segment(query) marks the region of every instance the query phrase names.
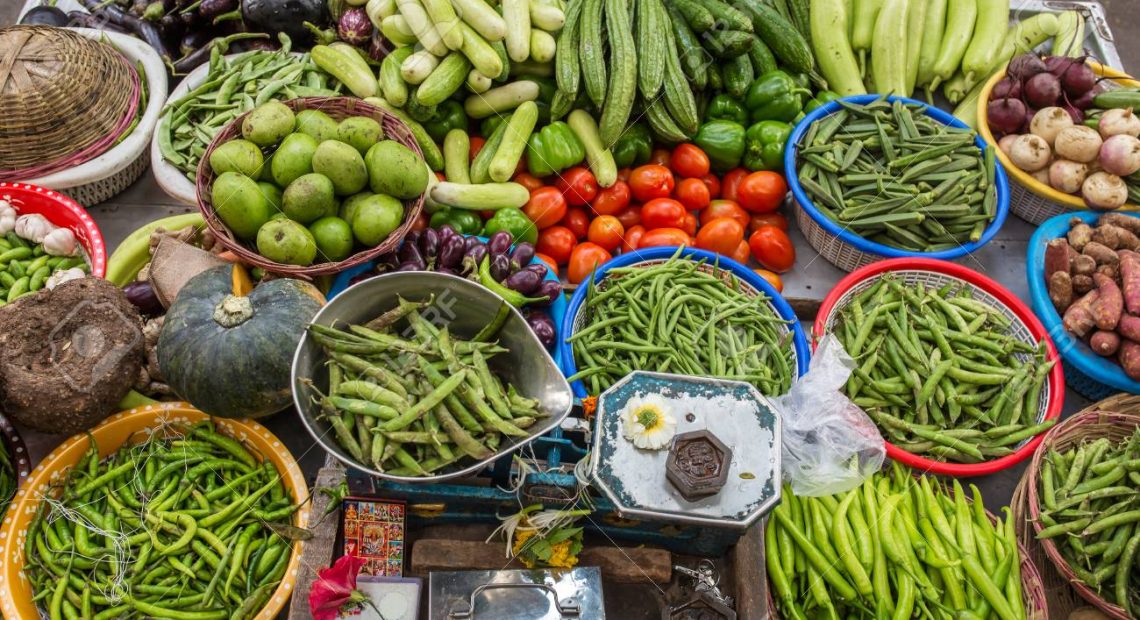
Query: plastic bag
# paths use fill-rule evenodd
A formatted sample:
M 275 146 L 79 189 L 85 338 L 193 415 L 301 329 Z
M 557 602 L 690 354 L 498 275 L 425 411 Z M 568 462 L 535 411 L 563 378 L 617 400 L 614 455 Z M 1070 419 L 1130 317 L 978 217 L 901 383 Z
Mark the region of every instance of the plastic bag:
M 811 359 L 809 371 L 793 385 L 789 392 L 775 401 L 782 421 L 782 462 L 783 476 L 797 496 L 824 496 L 844 492 L 857 486 L 880 469 L 885 458 L 884 440 L 870 418 L 841 391 L 856 365 L 833 335 L 827 335 Z

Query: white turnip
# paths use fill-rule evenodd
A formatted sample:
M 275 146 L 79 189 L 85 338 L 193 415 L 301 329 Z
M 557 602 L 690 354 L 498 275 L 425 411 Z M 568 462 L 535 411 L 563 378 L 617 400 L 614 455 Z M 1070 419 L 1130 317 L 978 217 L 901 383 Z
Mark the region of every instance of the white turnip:
M 1047 167 L 1030 174 L 1035 180 L 1044 185 L 1049 186 L 1050 182 L 1049 167 Z
M 1081 192 L 1086 205 L 1095 210 L 1105 211 L 1118 208 L 1127 202 L 1128 195 L 1127 186 L 1120 177 L 1103 171 L 1091 174 L 1087 177 L 1082 185 Z
M 1084 125 L 1074 125 L 1061 130 L 1054 142 L 1054 150 L 1058 157 L 1076 162 L 1087 163 L 1096 159 L 1100 153 L 1103 140 L 1097 131 Z
M 1126 109 L 1113 109 L 1107 110 L 1102 114 L 1098 126 L 1101 136 L 1106 139 L 1112 136 L 1124 134 L 1136 137 L 1140 136 L 1140 118 L 1137 118 L 1130 108 Z
M 1102 167 L 1106 172 L 1123 177 L 1128 176 L 1140 170 L 1140 139 L 1127 134 L 1119 134 L 1107 138 L 1099 150 L 1099 160 Z
M 1049 173 L 1049 185 L 1059 191 L 1072 194 L 1081 190 L 1082 185 L 1088 174 L 1088 168 L 1086 164 L 1062 159 L 1054 161 L 1048 169 Z
M 1011 146 L 1009 156 L 1014 165 L 1027 172 L 1037 172 L 1047 167 L 1053 156 L 1049 145 L 1042 137 L 1032 134 L 1026 134 L 1018 137 Z
M 1041 109 L 1034 115 L 1030 124 L 1030 132 L 1044 139 L 1047 144 L 1052 147 L 1057 136 L 1063 129 L 1074 126 L 1074 122 L 1069 113 L 1062 108 L 1053 106 Z
M 998 143 L 999 149 L 1008 156 L 1010 155 L 1011 148 L 1013 144 L 1019 136 L 1018 134 L 1010 134 L 1001 138 Z

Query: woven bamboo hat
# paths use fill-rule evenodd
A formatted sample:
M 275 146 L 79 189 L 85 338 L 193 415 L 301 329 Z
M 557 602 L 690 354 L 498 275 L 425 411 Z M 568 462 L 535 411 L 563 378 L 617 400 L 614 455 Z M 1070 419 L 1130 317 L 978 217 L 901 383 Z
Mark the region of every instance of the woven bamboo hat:
M 119 52 L 109 45 L 83 37 L 68 29 L 42 26 L 15 26 L 0 29 L 0 117 L 0 176 L 32 174 L 78 164 L 108 149 L 125 129 L 137 106 L 139 90 L 137 73 Z

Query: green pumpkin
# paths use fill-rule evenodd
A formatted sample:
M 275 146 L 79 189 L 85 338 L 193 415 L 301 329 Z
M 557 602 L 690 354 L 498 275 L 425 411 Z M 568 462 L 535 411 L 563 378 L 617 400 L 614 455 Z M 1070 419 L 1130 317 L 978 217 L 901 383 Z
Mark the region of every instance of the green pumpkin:
M 165 380 L 176 393 L 195 407 L 211 415 L 232 418 L 255 418 L 270 415 L 292 404 L 290 384 L 291 365 L 294 352 L 308 324 L 324 302 L 320 292 L 307 282 L 291 279 L 276 279 L 259 284 L 244 295 L 234 294 L 250 288 L 244 269 L 229 264 L 212 268 L 192 278 L 181 290 L 166 314 L 157 349 L 160 370 Z

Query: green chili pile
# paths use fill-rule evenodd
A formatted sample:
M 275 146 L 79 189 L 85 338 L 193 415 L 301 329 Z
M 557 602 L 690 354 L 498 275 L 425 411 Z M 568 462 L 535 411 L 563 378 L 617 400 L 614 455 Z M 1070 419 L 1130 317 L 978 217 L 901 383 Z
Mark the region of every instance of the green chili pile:
M 1078 578 L 1106 599 L 1125 609 L 1133 617 L 1140 616 L 1140 483 L 1140 428 L 1128 438 L 1117 443 L 1105 438 L 1085 442 L 1064 451 L 1050 450 L 1045 454 L 1038 478 L 1040 523 L 1043 527 L 1037 538 L 1052 539 Z
M 323 418 L 332 426 L 339 444 L 357 460 L 397 476 L 427 476 L 466 457 L 484 459 L 495 453 L 504 437 L 529 437 L 528 428 L 544 415 L 537 400 L 521 396 L 512 385 L 501 380 L 488 366 L 488 359 L 507 350 L 490 341 L 508 318 L 510 310 L 505 304 L 489 324 L 468 342 L 451 336 L 446 328 L 436 327 L 420 313 L 435 301 L 412 302 L 401 299 L 397 307 L 362 326 L 353 324 L 344 330 L 313 324 L 309 334 L 323 346 L 329 358 L 329 393 L 319 398 Z M 398 327 L 406 321 L 411 338 L 403 338 Z
M 943 125 L 924 114 L 925 106 L 880 100 L 862 106 L 840 101 L 843 109 L 813 124 L 800 143 L 798 179 L 818 209 L 845 229 L 873 241 L 903 250 L 930 252 L 957 248 L 964 244 L 978 241 L 997 212 L 994 147 L 978 150 L 974 131 Z
M 992 520 L 985 512 L 979 490 L 971 484 L 973 499 L 971 506 L 961 485 L 954 480 L 952 494 L 927 476 L 916 478 L 895 462 L 892 474 L 880 473 L 846 494 L 814 498 L 795 497 L 788 486 L 765 529 L 767 571 L 782 618 L 793 620 L 813 618 L 928 618 L 938 620 L 1024 620 L 1027 616 L 1022 594 L 1021 559 L 1011 518 Z
M 903 450 L 937 460 L 972 463 L 1012 454 L 1017 445 L 1052 426 L 1056 421 L 1037 422 L 1040 399 L 1054 362 L 1046 359 L 1045 343 L 1033 346 L 1009 335 L 1010 320 L 990 305 L 973 298 L 971 287 L 952 284 L 930 290 L 921 283 L 909 286 L 888 273 L 842 308 L 833 330 L 858 365 L 846 387 L 846 394 L 869 414 L 890 441 Z
M 121 619 L 158 617 L 186 620 L 242 619 L 254 617 L 264 606 L 284 576 L 291 554 L 292 541 L 279 534 L 288 528 L 292 515 L 299 507 L 289 495 L 274 464 L 260 460 L 241 443 L 216 431 L 209 420 L 190 426 L 178 426 L 122 448 L 101 461 L 93 438 L 90 450 L 41 504 L 25 540 L 26 574 L 35 592 L 34 599 L 51 620 L 64 618 Z
M 730 272 L 716 268 L 709 272 L 706 264 L 674 256 L 669 261 L 649 266 L 610 269 L 599 286 L 592 281 L 582 310 L 586 319 L 581 329 L 568 338 L 580 371 L 569 380 L 582 379 L 591 394 L 597 395 L 636 369 L 748 381 L 766 395 L 781 395 L 789 389 L 796 369 L 791 331 L 785 329 L 788 323 L 777 315 L 764 294 L 750 295 Z
M 4 514 L 9 504 L 14 496 L 19 484 L 18 473 L 15 469 L 9 453 L 6 446 L 0 442 L 0 517 Z
M 254 50 L 227 59 L 218 51 L 212 54 L 205 82 L 167 105 L 157 129 L 160 150 L 164 159 L 194 180 L 199 161 L 216 134 L 238 116 L 272 99 L 283 100 L 305 97 L 339 97 L 342 87 L 312 61 L 308 53 L 297 56 L 290 54 L 291 45 L 288 36 L 279 34 L 283 47 L 274 51 Z

